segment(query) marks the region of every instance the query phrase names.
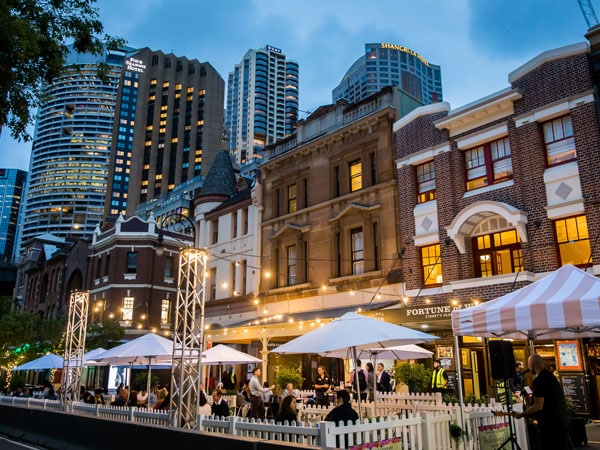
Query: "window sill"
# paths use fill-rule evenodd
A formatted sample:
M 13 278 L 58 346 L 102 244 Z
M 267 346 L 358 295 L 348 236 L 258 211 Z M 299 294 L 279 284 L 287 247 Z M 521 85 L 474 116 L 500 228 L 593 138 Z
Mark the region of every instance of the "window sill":
M 508 187 L 514 185 L 514 180 L 508 180 L 503 182 L 497 183 L 489 186 L 478 188 L 464 193 L 463 198 L 466 198 L 474 196 L 499 189 Z
M 136 280 L 136 275 L 138 274 L 124 274 L 124 280 Z

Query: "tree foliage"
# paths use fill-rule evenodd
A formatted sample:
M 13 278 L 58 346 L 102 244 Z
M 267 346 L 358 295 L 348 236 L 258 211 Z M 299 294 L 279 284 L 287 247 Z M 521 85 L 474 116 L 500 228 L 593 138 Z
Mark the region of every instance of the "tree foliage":
M 431 382 L 432 372 L 430 369 L 426 369 L 424 365 L 417 363 L 412 364 L 408 363 L 399 363 L 393 367 L 395 379 L 397 383 L 401 382 L 407 385 L 410 393 L 421 392 L 425 391 Z
M 31 110 L 37 106 L 39 101 L 43 82 L 49 82 L 61 74 L 68 51 L 68 45 L 72 44 L 75 50 L 81 53 L 101 54 L 105 45 L 112 48 L 122 45 L 123 41 L 110 36 L 98 37 L 103 31 L 103 26 L 98 16 L 98 9 L 94 6 L 97 0 L 3 0 L 0 5 L 0 127 L 7 126 L 15 139 L 30 140 L 26 127 L 33 119 Z
M 86 339 L 86 349 L 90 349 L 102 348 L 109 349 L 120 344 L 125 332 L 117 320 L 112 320 L 108 319 L 101 322 L 92 324 L 88 328 Z

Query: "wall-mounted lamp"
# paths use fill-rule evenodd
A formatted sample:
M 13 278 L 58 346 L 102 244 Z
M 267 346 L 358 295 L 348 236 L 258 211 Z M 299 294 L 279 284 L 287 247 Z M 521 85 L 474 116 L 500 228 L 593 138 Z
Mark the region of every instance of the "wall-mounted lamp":
M 533 223 L 534 223 L 535 228 L 538 229 L 541 227 L 542 223 L 542 219 L 538 218 L 536 219 L 535 219 Z

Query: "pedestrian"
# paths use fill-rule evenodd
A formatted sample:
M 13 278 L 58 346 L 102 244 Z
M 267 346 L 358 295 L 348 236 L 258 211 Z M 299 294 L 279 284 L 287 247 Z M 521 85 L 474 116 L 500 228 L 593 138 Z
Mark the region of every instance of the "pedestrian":
M 370 401 L 374 401 L 375 379 L 375 373 L 373 364 L 369 361 L 366 365 L 367 385 L 368 400 Z
M 299 396 L 299 392 L 295 389 L 294 388 L 293 383 L 289 382 L 284 390 L 282 394 L 283 399 L 284 398 L 287 396 L 294 396 L 295 398 Z
M 542 448 L 557 450 L 573 450 L 569 432 L 569 420 L 563 391 L 556 377 L 547 369 L 541 356 L 533 353 L 528 360 L 528 368 L 535 377 L 532 384 L 533 392 L 533 405 L 522 412 L 512 412 L 513 417 L 518 419 L 532 416 L 537 420 L 540 431 L 540 435 L 542 442 Z
M 250 401 L 252 405 L 250 413 L 252 418 L 263 419 L 265 418 L 265 408 L 262 397 L 262 394 L 268 391 L 272 391 L 276 385 L 272 385 L 269 387 L 263 387 L 260 382 L 261 370 L 259 367 L 255 367 L 252 372 L 253 374 L 249 382 L 250 396 Z
M 327 396 L 327 392 L 331 386 L 331 382 L 328 374 L 324 366 L 320 365 L 317 369 L 317 377 L 314 384 L 316 400 L 316 404 L 320 406 L 329 406 L 329 400 Z
M 377 391 L 387 393 L 391 391 L 391 382 L 390 384 L 391 379 L 390 375 L 386 370 L 385 372 L 384 364 L 380 362 L 377 365 Z
M 367 377 L 366 372 L 361 366 L 361 360 L 357 358 L 356 362 L 356 366 L 355 370 L 351 372 L 352 388 L 353 394 L 360 395 L 360 400 L 364 401 L 367 397 Z M 358 386 L 356 386 L 356 373 L 358 373 Z
M 212 405 L 208 404 L 208 401 L 204 392 L 200 390 L 199 399 L 199 403 L 198 414 L 202 415 L 209 416 L 212 414 Z
M 433 392 L 445 392 L 447 387 L 448 380 L 448 376 L 444 368 L 440 365 L 440 360 L 436 358 L 433 363 L 434 369 L 432 374 L 431 387 Z

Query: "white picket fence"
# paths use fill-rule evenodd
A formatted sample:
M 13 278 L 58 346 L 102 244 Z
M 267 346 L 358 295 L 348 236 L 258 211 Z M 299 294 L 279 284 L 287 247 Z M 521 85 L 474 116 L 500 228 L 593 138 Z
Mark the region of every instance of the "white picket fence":
M 370 403 L 362 403 L 365 418 L 353 424 L 336 424 L 322 420 L 332 407 L 304 406 L 299 415 L 301 422 L 289 424 L 276 424 L 272 421 L 263 421 L 232 416 L 223 418 L 199 415 L 197 422 L 197 430 L 229 435 L 287 442 L 313 447 L 342 447 L 380 441 L 394 437 L 401 439 L 403 449 L 416 450 L 451 450 L 455 448 L 450 435 L 449 424 L 460 424 L 460 406 L 441 403 L 441 399 L 419 396 L 415 398 L 394 399 L 397 408 L 392 414 L 391 407 L 392 399 L 379 399 L 387 406 L 375 406 Z M 95 417 L 118 421 L 126 421 L 153 426 L 169 426 L 167 412 L 146 409 L 98 405 L 74 402 L 67 409 L 58 401 L 28 398 L 0 396 L 0 404 L 31 408 L 61 411 L 83 416 Z M 466 434 L 460 448 L 479 450 L 479 426 L 503 423 L 508 419 L 494 415 L 494 411 L 500 409 L 497 405 L 477 406 L 465 405 L 463 412 Z M 514 421 L 517 440 L 522 450 L 528 450 L 524 421 Z M 383 411 L 390 414 L 372 416 Z

